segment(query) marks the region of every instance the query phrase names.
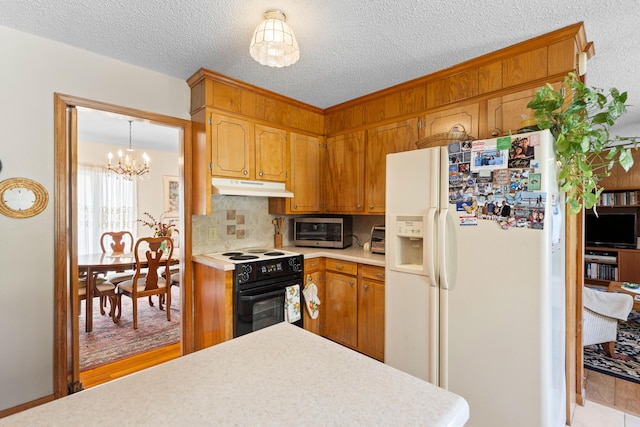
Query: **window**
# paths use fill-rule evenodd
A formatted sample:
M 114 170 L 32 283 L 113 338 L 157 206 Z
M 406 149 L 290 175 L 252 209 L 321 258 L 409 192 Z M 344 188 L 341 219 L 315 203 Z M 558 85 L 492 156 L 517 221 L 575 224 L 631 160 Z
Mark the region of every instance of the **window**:
M 107 171 L 102 166 L 78 165 L 77 182 L 78 204 L 78 222 L 77 226 L 78 246 L 78 254 L 101 252 L 100 243 L 100 236 L 107 231 L 129 231 L 137 238 L 136 228 L 137 212 L 137 180 L 130 181 Z

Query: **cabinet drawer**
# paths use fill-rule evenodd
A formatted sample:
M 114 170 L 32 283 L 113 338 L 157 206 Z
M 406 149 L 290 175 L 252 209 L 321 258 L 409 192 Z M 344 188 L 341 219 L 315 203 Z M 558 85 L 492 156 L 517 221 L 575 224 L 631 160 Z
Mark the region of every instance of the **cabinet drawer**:
M 313 272 L 319 270 L 323 268 L 323 258 L 319 257 L 317 258 L 305 259 L 304 261 L 304 265 L 305 273 L 308 273 Z
M 326 269 L 350 275 L 357 275 L 357 263 L 327 258 L 325 262 L 326 262 Z
M 374 266 L 369 265 L 365 264 L 359 264 L 359 271 L 362 277 L 367 278 L 374 280 L 383 281 L 385 280 L 385 271 L 384 267 Z

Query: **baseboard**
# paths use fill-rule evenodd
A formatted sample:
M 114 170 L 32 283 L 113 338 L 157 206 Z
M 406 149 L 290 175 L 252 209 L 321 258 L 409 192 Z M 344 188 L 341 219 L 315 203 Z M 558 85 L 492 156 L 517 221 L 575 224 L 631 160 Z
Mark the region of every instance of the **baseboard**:
M 0 419 L 14 414 L 49 402 L 55 400 L 54 395 L 49 395 L 20 405 L 2 410 L 0 410 Z

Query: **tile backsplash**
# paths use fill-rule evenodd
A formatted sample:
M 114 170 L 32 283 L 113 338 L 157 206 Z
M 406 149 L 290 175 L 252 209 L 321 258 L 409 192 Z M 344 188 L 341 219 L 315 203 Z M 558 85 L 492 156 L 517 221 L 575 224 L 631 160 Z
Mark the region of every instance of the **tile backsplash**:
M 268 213 L 268 197 L 219 196 L 215 195 L 213 199 L 213 213 L 209 215 L 196 215 L 192 217 L 192 234 L 193 254 L 220 252 L 251 247 L 274 247 L 274 227 L 272 220 L 281 215 L 273 215 Z M 384 216 L 363 216 L 353 216 L 353 232 L 355 236 L 353 245 L 360 247 L 369 240 L 372 226 L 384 224 Z M 292 246 L 292 219 L 296 216 L 286 215 L 283 232 L 283 246 Z

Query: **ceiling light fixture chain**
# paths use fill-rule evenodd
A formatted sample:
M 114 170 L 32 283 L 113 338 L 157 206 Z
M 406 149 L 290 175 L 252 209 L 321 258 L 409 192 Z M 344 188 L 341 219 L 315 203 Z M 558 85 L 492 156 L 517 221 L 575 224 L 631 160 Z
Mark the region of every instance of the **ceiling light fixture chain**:
M 286 22 L 286 16 L 282 11 L 275 9 L 270 9 L 264 15 L 265 20 L 255 29 L 250 46 L 250 53 L 253 59 L 263 65 L 280 68 L 291 65 L 298 61 L 300 55 L 298 43 L 292 29 Z
M 118 163 L 114 165 L 112 163 L 113 156 L 111 152 L 108 153 L 108 164 L 106 168 L 109 172 L 113 172 L 120 176 L 121 176 L 130 181 L 138 178 L 142 179 L 150 173 L 149 162 L 149 158 L 146 153 L 143 153 L 143 161 L 141 164 L 134 158 L 133 153 L 135 151 L 132 146 L 132 120 L 129 120 L 129 147 L 126 151 L 132 153 L 126 155 L 123 160 L 123 154 L 122 150 L 118 150 Z

